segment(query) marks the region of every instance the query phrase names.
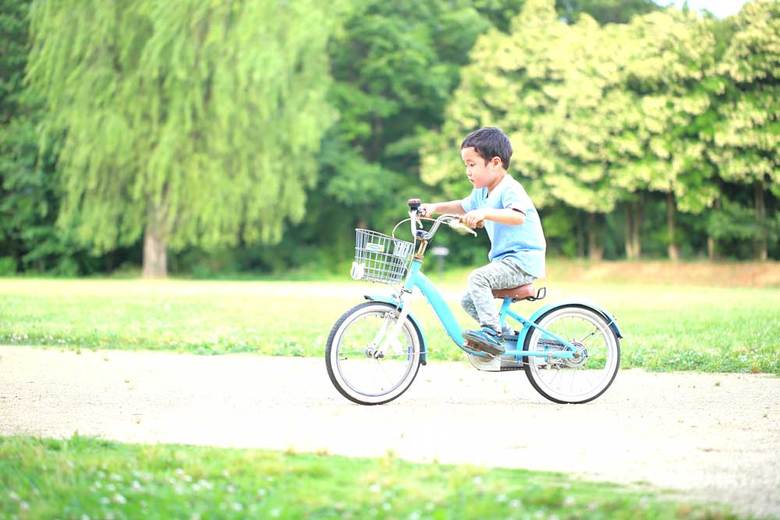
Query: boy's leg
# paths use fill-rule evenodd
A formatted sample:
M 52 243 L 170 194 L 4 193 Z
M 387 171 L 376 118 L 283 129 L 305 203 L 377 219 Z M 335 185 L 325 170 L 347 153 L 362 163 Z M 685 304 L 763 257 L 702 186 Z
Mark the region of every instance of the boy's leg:
M 476 307 L 471 299 L 471 297 L 468 292 L 465 292 L 462 297 L 461 301 L 461 305 L 468 315 L 472 317 L 476 322 L 480 322 Z M 514 335 L 516 332 L 505 323 L 502 328 L 502 334 L 504 337 Z M 524 281 L 517 284 L 518 285 L 522 285 L 526 283 L 530 283 L 534 278 L 529 276 L 529 281 Z
M 461 305 L 468 315 L 472 317 L 475 321 L 479 322 L 479 316 L 475 305 L 470 295 L 468 289 L 463 295 L 461 301 Z
M 466 292 L 462 300 L 462 304 L 467 313 L 476 319 L 482 327 L 489 327 L 498 332 L 501 331 L 499 320 L 499 312 L 492 293 L 492 289 L 502 289 L 511 288 L 532 282 L 535 278 L 523 271 L 516 262 L 511 259 L 502 259 L 472 271 L 469 276 Z

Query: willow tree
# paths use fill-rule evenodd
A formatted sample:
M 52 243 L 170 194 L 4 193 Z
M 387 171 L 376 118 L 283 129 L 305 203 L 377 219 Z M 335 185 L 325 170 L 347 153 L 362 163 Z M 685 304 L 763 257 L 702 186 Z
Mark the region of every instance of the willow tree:
M 112 2 L 73 0 L 54 2 L 35 1 L 31 14 L 33 47 L 27 72 L 32 86 L 47 98 L 46 135 L 64 135 L 59 160 L 65 194 L 59 224 L 76 229 L 79 238 L 99 252 L 144 240 L 144 276 L 165 276 L 167 251 L 194 244 L 206 248 L 245 242 L 274 242 L 280 238 L 286 220 L 298 221 L 304 215 L 305 189 L 315 181 L 315 157 L 322 133 L 333 118 L 324 98 L 329 79 L 325 47 L 331 27 L 325 8 L 313 0 L 269 0 L 224 2 L 132 0 Z

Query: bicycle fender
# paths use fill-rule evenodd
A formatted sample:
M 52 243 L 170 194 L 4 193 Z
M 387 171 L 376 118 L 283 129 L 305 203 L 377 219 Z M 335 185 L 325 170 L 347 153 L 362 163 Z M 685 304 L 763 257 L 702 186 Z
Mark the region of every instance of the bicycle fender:
M 575 305 L 587 308 L 601 315 L 607 321 L 610 328 L 617 338 L 624 338 L 613 315 L 602 307 L 592 302 L 584 300 L 566 300 L 566 301 L 551 303 L 540 308 L 530 316 L 529 321 L 534 322 L 541 316 L 554 309 L 567 305 Z M 525 340 L 525 336 L 530 332 L 531 328 L 526 325 L 521 332 L 518 338 L 518 348 L 522 345 Z
M 421 340 L 420 360 L 422 365 L 427 365 L 427 353 L 425 336 L 421 325 L 414 315 L 410 311 L 407 316 L 416 328 L 419 333 L 419 336 Z M 367 294 L 363 297 L 369 301 L 374 301 L 392 304 L 398 308 L 402 308 L 397 299 L 386 295 L 371 295 Z

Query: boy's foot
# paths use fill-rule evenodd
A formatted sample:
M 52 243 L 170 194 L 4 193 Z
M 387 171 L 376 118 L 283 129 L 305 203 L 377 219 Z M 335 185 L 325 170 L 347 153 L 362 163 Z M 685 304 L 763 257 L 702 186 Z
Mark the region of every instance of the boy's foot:
M 467 330 L 463 332 L 463 337 L 479 350 L 495 355 L 499 355 L 503 354 L 505 350 L 501 333 L 489 327 L 483 327 L 478 330 Z

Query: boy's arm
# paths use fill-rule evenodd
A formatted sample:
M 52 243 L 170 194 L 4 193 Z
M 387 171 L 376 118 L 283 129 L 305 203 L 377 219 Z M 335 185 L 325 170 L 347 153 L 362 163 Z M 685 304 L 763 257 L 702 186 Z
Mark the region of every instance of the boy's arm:
M 499 209 L 484 208 L 474 210 L 466 213 L 462 220 L 467 225 L 472 228 L 476 228 L 486 220 L 508 225 L 520 225 L 524 223 L 525 219 L 524 213 L 519 210 L 507 208 Z
M 452 201 L 433 203 L 427 203 L 421 204 L 420 208 L 419 208 L 423 216 L 431 216 L 435 213 L 444 214 L 452 214 L 461 215 L 466 214 L 460 200 L 454 200 Z

